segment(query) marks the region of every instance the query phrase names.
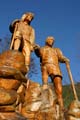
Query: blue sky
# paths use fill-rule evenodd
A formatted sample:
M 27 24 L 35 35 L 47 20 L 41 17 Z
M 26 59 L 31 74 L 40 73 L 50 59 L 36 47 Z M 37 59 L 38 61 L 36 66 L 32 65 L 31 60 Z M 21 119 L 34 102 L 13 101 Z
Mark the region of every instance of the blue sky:
M 80 57 L 79 53 L 80 49 L 79 42 L 80 44 L 80 0 L 1 0 L 0 3 L 0 38 L 4 38 L 6 35 L 11 34 L 9 30 L 9 26 L 11 22 L 15 19 L 20 19 L 23 13 L 24 14 L 26 12 L 33 12 L 35 15 L 35 17 L 31 24 L 35 30 L 36 36 L 35 42 L 41 46 L 43 46 L 46 38 L 48 36 L 54 36 L 55 38 L 55 42 L 54 46 L 60 48 L 63 52 L 64 55 L 70 59 L 70 64 L 73 77 L 74 81 L 76 82 L 80 82 L 80 76 L 79 78 L 80 72 Z M 65 64 L 61 64 L 61 68 L 63 75 L 63 83 L 69 83 L 68 73 L 67 73 Z M 39 70 L 38 75 L 34 76 L 33 74 L 32 79 L 35 81 L 41 82 L 41 74 Z M 34 62 L 38 64 L 38 69 L 40 69 L 39 64 L 39 59 L 33 54 L 34 57 L 36 62 Z

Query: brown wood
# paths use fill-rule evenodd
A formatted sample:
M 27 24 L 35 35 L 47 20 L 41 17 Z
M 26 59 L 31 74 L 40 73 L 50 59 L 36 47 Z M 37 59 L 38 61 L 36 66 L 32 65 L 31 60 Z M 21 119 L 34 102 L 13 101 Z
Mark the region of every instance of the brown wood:
M 16 23 L 13 35 L 12 34 L 12 38 L 10 46 L 10 50 L 12 50 L 13 42 L 14 44 L 14 39 L 17 28 L 18 23 Z
M 73 78 L 72 75 L 70 68 L 70 64 L 67 62 L 66 61 L 66 66 L 68 73 L 71 83 L 74 95 L 74 97 L 77 101 L 78 99 L 77 92 L 76 91 Z

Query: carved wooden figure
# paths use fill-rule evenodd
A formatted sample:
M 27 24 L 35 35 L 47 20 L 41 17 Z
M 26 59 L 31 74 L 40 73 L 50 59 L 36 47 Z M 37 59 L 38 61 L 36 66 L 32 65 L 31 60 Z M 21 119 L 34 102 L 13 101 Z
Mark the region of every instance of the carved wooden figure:
M 43 89 L 47 89 L 48 87 L 48 78 L 49 76 L 54 83 L 55 90 L 57 94 L 58 100 L 59 106 L 60 104 L 61 109 L 63 109 L 63 105 L 62 90 L 62 74 L 60 69 L 59 62 L 63 63 L 68 62 L 69 62 L 69 59 L 65 57 L 62 53 L 62 51 L 58 48 L 54 48 L 52 47 L 54 43 L 54 39 L 52 36 L 48 37 L 47 38 L 45 44 L 45 46 L 40 48 L 41 47 L 36 47 L 35 50 L 36 55 L 39 57 L 40 57 L 41 70 L 42 74 L 43 88 Z
M 30 55 L 32 50 L 33 52 L 33 46 L 35 38 L 35 31 L 30 25 L 30 24 L 34 17 L 33 13 L 29 12 L 24 14 L 23 14 L 21 18 L 21 20 L 19 20 L 17 19 L 12 22 L 10 26 L 10 30 L 12 33 L 12 38 L 11 42 L 10 49 L 19 50 L 22 52 L 25 57 L 25 64 L 28 72 L 30 63 Z

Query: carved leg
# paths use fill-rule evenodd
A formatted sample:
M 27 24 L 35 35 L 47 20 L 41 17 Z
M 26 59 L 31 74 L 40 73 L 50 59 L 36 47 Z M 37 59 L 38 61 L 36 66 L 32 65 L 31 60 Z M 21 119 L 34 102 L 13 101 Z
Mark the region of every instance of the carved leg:
M 19 50 L 21 42 L 21 40 L 20 39 L 16 39 L 14 40 L 13 49 L 15 50 Z
M 62 81 L 60 77 L 55 77 L 53 81 L 54 83 L 55 91 L 57 95 L 58 99 L 58 102 L 61 108 L 63 109 L 64 107 L 63 103 L 62 90 Z
M 48 87 L 48 74 L 46 68 L 46 66 L 43 66 L 42 69 L 42 78 L 43 82 L 42 80 L 43 84 L 43 89 L 47 89 Z

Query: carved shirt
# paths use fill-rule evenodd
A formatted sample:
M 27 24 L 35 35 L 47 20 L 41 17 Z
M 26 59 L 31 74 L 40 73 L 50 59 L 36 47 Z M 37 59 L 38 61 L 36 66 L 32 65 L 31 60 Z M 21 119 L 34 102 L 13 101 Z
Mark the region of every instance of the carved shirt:
M 22 38 L 23 40 L 24 42 L 24 40 L 27 41 L 29 41 L 32 45 L 34 43 L 35 37 L 35 32 L 33 28 L 29 25 L 22 21 L 20 21 L 17 26 L 16 37 Z
M 40 48 L 39 53 L 41 64 L 42 70 L 43 72 L 44 67 L 48 68 L 48 73 L 56 75 L 58 75 L 62 76 L 61 70 L 60 69 L 59 62 L 65 62 L 65 55 L 64 57 L 60 49 L 58 48 L 52 48 L 48 46 L 43 46 L 45 47 Z

